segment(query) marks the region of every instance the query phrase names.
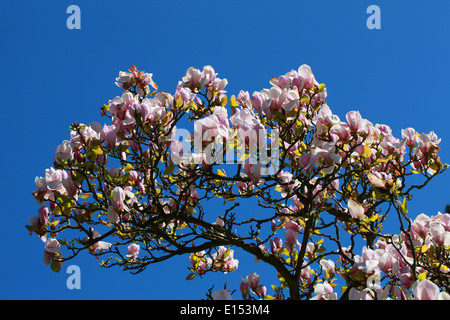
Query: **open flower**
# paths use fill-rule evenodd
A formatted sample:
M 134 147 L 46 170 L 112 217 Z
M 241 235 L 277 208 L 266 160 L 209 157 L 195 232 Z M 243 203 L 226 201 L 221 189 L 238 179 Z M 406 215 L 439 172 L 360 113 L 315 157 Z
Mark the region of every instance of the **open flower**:
M 232 300 L 232 298 L 231 294 L 228 290 L 224 289 L 220 289 L 212 293 L 212 299 L 215 300 Z
M 437 300 L 439 293 L 439 287 L 428 279 L 423 279 L 425 280 L 419 280 L 414 283 L 412 288 L 414 295 L 417 300 Z
M 353 199 L 349 199 L 348 202 L 348 207 L 351 217 L 355 219 L 364 219 L 365 215 L 365 211 L 363 207 L 360 203 Z
M 124 190 L 121 187 L 117 186 L 113 189 L 112 196 L 114 209 L 121 212 L 122 211 L 124 210 L 124 206 L 125 194 Z
M 325 281 L 324 283 L 320 283 L 315 286 L 314 290 L 314 294 L 315 296 L 310 300 L 336 300 L 337 298 L 337 294 L 333 292 L 333 288 L 332 287 L 329 283 Z
M 125 256 L 131 259 L 136 259 L 138 255 L 140 250 L 140 246 L 136 244 L 133 243 L 128 246 L 128 254 Z
M 63 180 L 63 174 L 61 170 L 55 170 L 53 167 L 49 169 L 46 169 L 45 174 L 45 182 L 47 186 L 48 189 L 52 191 L 57 190 L 62 186 Z

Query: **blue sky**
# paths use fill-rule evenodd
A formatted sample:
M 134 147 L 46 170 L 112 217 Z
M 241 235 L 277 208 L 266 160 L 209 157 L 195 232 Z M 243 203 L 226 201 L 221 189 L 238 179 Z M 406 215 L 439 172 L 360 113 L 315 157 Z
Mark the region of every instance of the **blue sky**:
M 100 106 L 122 92 L 114 84 L 115 76 L 132 65 L 151 73 L 160 90 L 172 93 L 187 68 L 212 65 L 221 78 L 228 78 L 227 93 L 237 95 L 240 89 L 251 92 L 267 88 L 271 77 L 281 75 L 304 64 L 310 65 L 318 81 L 327 84 L 329 107 L 342 118 L 351 110 L 359 110 L 364 117 L 375 123 L 389 124 L 397 137 L 401 129 L 410 126 L 421 132 L 435 131 L 442 140 L 441 161 L 450 163 L 449 103 L 447 97 L 450 66 L 450 28 L 448 21 L 449 1 L 387 1 L 381 0 L 309 1 L 230 1 L 221 3 L 210 1 L 134 1 L 132 5 L 124 1 L 18 1 L 0 2 L 0 47 L 2 112 L 1 127 L 3 132 L 1 165 L 2 169 L 3 238 L 1 242 L 0 299 L 200 299 L 213 284 L 217 290 L 227 281 L 229 287 L 239 288 L 240 278 L 253 271 L 264 273 L 262 265 L 246 264 L 254 257 L 237 257 L 241 262 L 239 270 L 225 276 L 217 274 L 190 281 L 184 281 L 187 274 L 187 258 L 181 258 L 148 268 L 144 273 L 134 276 L 120 270 L 100 268 L 93 257 L 86 255 L 66 264 L 58 275 L 42 264 L 43 244 L 36 236 L 29 237 L 25 226 L 29 217 L 37 214 L 38 207 L 31 195 L 35 176 L 42 176 L 45 169 L 51 167 L 56 146 L 69 137 L 69 125 L 74 121 L 85 123 L 107 121 L 100 117 Z M 422 213 L 435 214 L 450 203 L 448 181 L 450 172 L 446 172 L 415 196 L 408 208 L 412 216 Z M 72 263 L 81 268 L 81 290 L 69 290 L 66 286 L 66 269 Z M 70 30 L 66 27 L 67 7 L 73 3 L 81 8 L 81 30 Z M 377 4 L 381 10 L 381 30 L 369 30 L 366 25 L 368 5 Z

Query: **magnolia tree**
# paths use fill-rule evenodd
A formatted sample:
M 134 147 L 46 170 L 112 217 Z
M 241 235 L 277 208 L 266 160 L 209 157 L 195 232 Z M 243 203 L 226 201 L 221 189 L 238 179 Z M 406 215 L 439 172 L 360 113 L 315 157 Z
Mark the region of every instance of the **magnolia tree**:
M 255 299 L 449 299 L 450 214 L 420 215 L 413 219 L 408 215 L 407 204 L 415 190 L 423 188 L 434 177 L 446 170 L 438 155 L 440 141 L 434 132 L 418 134 L 412 127 L 401 130 L 401 138 L 396 138 L 388 125 L 372 123 L 356 111 L 349 111 L 342 121 L 326 104 L 326 86 L 317 82 L 309 66 L 303 66 L 270 80 L 270 88 L 251 93 L 242 91 L 228 99 L 225 89 L 228 80 L 221 79 L 210 65 L 201 69 L 189 68 L 173 93 L 158 92 L 151 75 L 132 67 L 126 72 L 120 72 L 116 84 L 125 91 L 101 107 L 101 114 L 109 119 L 103 126 L 97 122 L 86 124 L 73 123 L 69 138 L 56 148 L 53 167 L 46 170 L 44 177 L 36 177 L 33 195 L 40 207 L 36 216 L 31 217 L 27 229 L 43 241 L 44 262 L 57 272 L 62 264 L 84 251 L 94 256 L 103 267 L 118 266 L 133 273 L 142 272 L 147 266 L 181 255 L 186 256 L 187 280 L 212 272 L 235 273 L 240 265 L 234 251 L 252 255 L 258 263 L 254 268 L 271 267 L 278 278 L 277 283 L 266 283 L 256 271 L 242 277 L 241 286 L 233 291 L 238 298 Z M 225 288 L 206 294 L 211 299 L 231 299 L 231 292 Z M 387 222 L 398 227 L 397 234 L 383 233 L 383 225 Z M 256 210 L 238 210 L 251 201 Z M 212 201 L 220 201 L 219 205 L 210 210 Z

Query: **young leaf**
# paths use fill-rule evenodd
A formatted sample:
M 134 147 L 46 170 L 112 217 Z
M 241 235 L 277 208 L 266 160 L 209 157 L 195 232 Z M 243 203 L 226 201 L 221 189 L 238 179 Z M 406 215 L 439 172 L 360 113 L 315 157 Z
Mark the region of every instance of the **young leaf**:
M 197 273 L 190 273 L 186 278 L 186 280 L 191 280 L 195 278 L 196 274 Z

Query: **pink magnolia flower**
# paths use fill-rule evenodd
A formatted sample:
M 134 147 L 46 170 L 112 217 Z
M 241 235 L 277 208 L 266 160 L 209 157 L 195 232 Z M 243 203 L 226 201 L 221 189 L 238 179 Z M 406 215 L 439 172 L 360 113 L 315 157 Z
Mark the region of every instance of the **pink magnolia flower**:
M 72 148 L 81 144 L 88 145 L 90 145 L 91 142 L 95 140 L 100 140 L 101 138 L 100 132 L 94 129 L 97 125 L 95 122 L 90 125 L 86 125 L 82 124 L 79 125 L 80 130 L 79 131 L 73 130 L 70 132 L 70 144 Z
M 200 82 L 200 80 L 202 77 L 202 72 L 198 69 L 191 67 L 186 71 L 186 74 L 178 84 L 178 86 L 186 86 L 192 89 L 196 87 Z
M 223 217 L 219 216 L 220 217 L 217 217 L 215 222 L 211 224 L 216 225 L 217 225 L 221 227 L 224 227 L 225 225 L 225 221 L 224 223 Z
M 428 216 L 424 214 L 420 214 L 420 215 L 416 217 L 416 218 L 411 225 L 411 231 L 421 237 L 424 238 L 427 236 L 431 220 Z
M 314 290 L 314 294 L 315 296 L 310 300 L 337 300 L 337 294 L 333 292 L 333 289 L 329 283 L 325 281 L 324 283 L 320 283 L 315 286 Z
M 224 89 L 228 83 L 227 79 L 224 79 L 216 78 L 211 84 L 209 88 L 209 92 L 208 93 L 212 91 L 213 92 L 218 92 L 222 94 L 226 92 Z M 219 95 L 220 98 L 223 95 Z
M 108 148 L 113 149 L 117 141 L 116 128 L 116 126 L 115 125 L 111 125 L 109 126 L 105 124 L 103 128 L 102 127 L 101 136 L 102 140 L 106 141 L 107 143 Z
M 349 125 L 350 130 L 354 132 L 359 132 L 364 131 L 369 128 L 368 127 L 373 125 L 367 120 L 362 118 L 359 112 L 357 111 L 351 111 L 346 114 L 346 118 Z
M 108 221 L 114 224 L 116 224 L 120 222 L 120 219 L 118 214 L 116 210 L 113 206 L 109 206 L 108 209 L 107 213 Z
M 374 187 L 385 190 L 390 189 L 394 186 L 394 182 L 390 173 L 388 174 L 384 172 L 372 171 L 367 174 L 367 177 L 369 181 Z
M 309 255 L 313 255 L 313 254 L 316 249 L 316 244 L 313 242 L 308 242 L 306 248 L 306 254 Z
M 243 282 L 249 286 L 252 290 L 256 290 L 258 286 L 260 279 L 260 275 L 255 272 L 253 272 L 249 274 Z
M 244 194 L 248 191 L 252 191 L 254 189 L 254 185 L 250 182 L 246 182 L 238 181 L 236 182 L 236 186 L 238 189 L 240 194 Z M 244 175 L 243 173 L 242 175 Z
M 245 290 L 245 288 L 249 287 L 251 291 L 260 296 L 263 298 L 266 296 L 266 287 L 263 285 L 259 285 L 260 278 L 259 274 L 255 272 L 248 274 L 245 280 L 242 280 L 242 282 L 240 286 L 241 293 L 244 294 Z
M 233 253 L 230 253 L 230 256 L 225 260 L 225 264 L 222 269 L 222 270 L 225 274 L 229 272 L 235 271 L 238 267 L 239 263 L 239 260 L 235 259 L 234 260 Z
M 284 226 L 284 228 L 288 230 L 288 229 L 293 231 L 295 232 L 299 232 L 302 228 L 297 222 L 290 220 L 286 220 Z
M 128 245 L 128 254 L 125 256 L 131 259 L 136 259 L 138 255 L 140 250 L 140 246 L 137 244 L 133 244 L 135 243 Z
M 98 240 L 99 241 L 97 241 L 89 247 L 89 249 L 90 251 L 95 253 L 98 250 L 103 250 L 108 249 L 112 247 L 112 244 L 107 242 Z M 91 225 L 89 232 L 90 230 L 91 235 L 94 240 L 100 237 L 101 237 L 101 235 L 96 229 L 95 231 Z
M 173 100 L 176 101 L 180 98 L 182 102 L 182 106 L 185 106 L 195 99 L 196 95 L 188 88 L 184 87 L 178 87 L 175 91 L 175 93 L 173 97 Z
M 224 289 L 220 289 L 212 293 L 212 299 L 215 300 L 232 300 L 232 298 L 231 294 L 228 290 Z
M 170 158 L 170 164 L 181 164 L 188 163 L 187 161 L 191 159 L 189 157 L 188 159 L 188 155 L 185 155 L 184 151 L 184 147 L 182 142 L 177 140 L 172 140 L 170 143 L 170 151 L 171 149 Z
M 396 138 L 391 134 L 386 134 L 388 135 L 384 136 L 380 144 L 380 147 L 384 156 L 388 156 L 387 155 L 396 153 L 400 155 L 404 155 L 405 153 L 405 148 L 404 146 L 406 142 L 406 140 L 400 140 Z
M 438 246 L 444 246 L 445 248 L 450 246 L 450 232 L 446 231 L 445 230 L 443 226 L 439 222 L 435 221 L 435 222 L 430 223 L 430 232 L 432 236 L 432 240 L 435 245 Z
M 48 189 L 52 191 L 57 190 L 62 186 L 63 180 L 63 174 L 62 170 L 55 170 L 52 166 L 50 169 L 46 169 L 45 172 L 45 182 Z
M 305 79 L 300 76 L 299 77 L 298 71 L 294 70 L 290 70 L 292 71 L 288 72 L 284 75 L 282 75 L 277 78 L 272 78 L 270 81 L 271 84 L 279 87 L 283 89 L 290 89 L 297 88 L 298 90 L 302 90 Z
M 150 125 L 158 124 L 161 120 L 165 119 L 167 114 L 167 110 L 166 103 L 172 101 L 172 98 L 166 99 L 167 97 L 159 93 L 152 99 L 145 98 L 141 103 L 135 101 L 128 107 L 128 111 L 125 107 L 123 110 L 126 110 L 124 116 L 118 118 L 122 119 L 122 124 L 126 125 L 135 124 L 135 116 L 140 115 L 144 122 L 148 121 Z M 190 90 L 184 88 L 181 90 L 185 90 L 189 91 Z
M 54 256 L 58 257 L 62 256 L 60 249 L 60 244 L 56 239 L 52 238 L 48 238 L 45 243 L 45 248 L 43 257 L 45 265 L 49 265 L 52 261 Z
M 112 195 L 113 205 L 113 206 L 115 210 L 120 211 L 120 212 L 124 210 L 124 206 L 125 194 L 124 190 L 121 187 L 117 186 L 113 189 Z
M 189 142 L 193 142 L 197 150 L 203 151 L 203 147 L 216 141 L 220 139 L 229 139 L 229 127 L 227 117 L 227 112 L 225 108 L 221 107 L 216 107 L 213 114 L 205 118 L 196 121 L 194 127 L 194 131 L 189 138 L 185 138 Z
M 351 288 L 349 294 L 349 300 L 372 300 L 374 299 L 371 294 L 370 295 L 371 290 L 366 288 L 366 289 L 360 291 L 355 288 Z
M 286 184 L 292 181 L 293 175 L 289 172 L 282 170 L 278 175 L 278 176 L 283 184 Z
M 60 243 L 56 240 L 58 239 L 50 238 L 46 240 L 45 247 L 45 251 L 46 251 L 50 253 L 56 253 L 60 251 Z
M 245 91 L 241 90 L 238 95 L 236 99 L 236 100 L 239 104 L 244 105 L 244 106 L 249 104 L 251 100 L 250 95 L 248 91 Z
M 317 81 L 316 81 L 311 69 L 310 66 L 303 64 L 305 65 L 301 65 L 298 70 L 298 76 L 304 79 L 304 87 L 307 89 L 311 89 L 316 84 L 318 84 Z
M 261 181 L 263 165 L 259 162 L 256 164 L 252 164 L 250 160 L 245 163 L 244 162 L 243 169 L 244 171 L 252 181 L 252 182 L 256 184 L 260 182 Z
M 263 98 L 260 93 L 255 91 L 252 95 L 251 100 L 251 104 L 254 109 L 258 111 L 262 111 L 262 106 L 264 101 Z
M 251 110 L 246 108 L 236 109 L 234 114 L 230 117 L 230 121 L 233 126 L 233 128 L 238 130 L 238 137 L 241 142 L 249 146 L 255 146 L 262 145 L 266 136 L 266 131 L 264 127 L 256 116 Z
M 394 256 L 391 255 L 388 251 L 380 249 L 380 256 L 378 261 L 378 265 L 383 272 L 388 272 L 394 269 L 395 266 L 398 265 L 397 260 Z
M 311 281 L 311 276 L 313 273 L 313 272 L 312 268 L 308 265 L 309 266 L 305 266 L 301 269 L 301 273 L 300 276 L 302 280 L 308 280 L 308 283 L 312 282 Z M 308 263 L 305 261 L 304 260 L 303 265 L 305 265 Z
M 441 140 L 441 139 L 438 138 L 436 134 L 433 131 L 427 134 L 422 133 L 419 137 L 418 140 L 418 148 L 422 153 L 422 154 L 426 155 L 431 152 L 437 150 L 439 150 L 438 146 Z
M 351 139 L 351 133 L 350 128 L 348 124 L 343 122 L 338 122 L 340 123 L 334 123 L 330 130 L 330 133 L 335 135 L 338 136 L 341 141 L 347 141 Z
M 42 225 L 46 225 L 48 223 L 50 214 L 50 210 L 48 207 L 44 206 L 40 208 L 38 212 L 38 218 Z
M 340 164 L 342 159 L 340 155 L 335 152 L 335 144 L 332 142 L 326 142 L 319 147 L 315 147 L 310 155 L 316 160 L 317 165 L 322 167 L 322 169 L 326 174 L 330 174 L 334 169 L 335 164 Z
M 380 256 L 373 250 L 366 246 L 362 248 L 362 255 L 361 257 L 357 256 L 355 257 L 355 261 L 358 268 L 358 269 L 367 274 L 373 274 L 378 273 L 380 269 L 379 264 L 379 260 Z
M 134 170 L 130 171 L 129 172 L 129 176 L 128 180 L 134 184 L 139 190 L 142 194 L 145 194 L 145 186 L 144 186 L 142 177 L 143 175 Z
M 286 249 L 290 252 L 293 252 L 295 248 L 295 245 L 300 246 L 300 244 L 298 240 L 297 239 L 298 233 L 295 231 L 291 229 L 286 229 L 285 234 L 286 245 Z
M 439 212 L 437 216 L 433 217 L 438 221 L 439 221 L 446 231 L 450 232 L 450 214 L 448 213 L 441 213 Z
M 190 254 L 189 261 L 196 270 L 200 275 L 204 273 L 207 268 L 212 266 L 212 259 L 206 256 L 205 250 L 193 253 Z
M 322 125 L 326 126 L 330 126 L 339 125 L 341 122 L 338 116 L 333 114 L 331 110 L 327 104 L 324 104 L 320 109 L 316 116 L 314 117 L 313 121 L 316 125 L 319 121 Z
M 238 268 L 239 260 L 235 259 L 234 256 L 234 250 L 229 250 L 223 246 L 220 246 L 218 251 L 211 256 L 213 263 L 213 264 L 215 268 L 220 270 L 225 273 L 231 272 L 237 269 Z
M 61 160 L 68 162 L 72 161 L 74 158 L 74 156 L 70 142 L 71 141 L 65 140 L 56 148 L 54 159 L 57 163 Z
M 419 280 L 415 282 L 414 283 L 412 288 L 414 296 L 417 300 L 437 300 L 439 293 L 439 287 L 428 279 L 423 279 L 425 280 Z
M 410 127 L 409 128 L 403 129 L 401 131 L 402 138 L 405 139 L 406 145 L 411 148 L 416 144 L 417 140 L 417 133 L 415 129 Z
M 316 161 L 315 157 L 310 154 L 306 153 L 302 155 L 299 160 L 299 165 L 303 168 L 305 173 L 311 173 L 314 169 Z
M 216 78 L 217 73 L 216 75 L 215 71 L 212 66 L 208 65 L 203 67 L 203 72 L 202 70 L 200 81 L 200 85 L 203 87 L 205 87 L 212 83 Z
M 326 273 L 327 274 L 327 278 L 332 278 L 336 273 L 336 269 L 335 264 L 332 260 L 328 259 L 329 260 L 322 259 L 320 262 L 320 264 L 322 268 Z
M 410 288 L 413 284 L 414 279 L 412 274 L 410 268 L 406 266 L 404 266 L 400 268 L 397 273 L 398 278 L 406 288 Z
M 272 253 L 277 253 L 278 249 L 283 248 L 283 240 L 277 237 L 274 237 L 276 238 L 270 240 L 270 245 Z
M 364 219 L 365 217 L 365 211 L 363 207 L 360 203 L 353 199 L 349 199 L 348 202 L 348 207 L 351 217 L 355 219 Z
M 122 72 L 124 71 L 119 72 L 119 77 L 116 78 L 116 84 L 117 86 L 126 90 L 133 86 L 136 86 L 136 90 L 139 95 L 143 96 L 149 94 L 149 89 L 148 85 L 150 85 L 157 90 L 158 86 L 153 82 L 152 78 L 153 74 L 137 70 L 136 66 L 132 66 L 127 70 L 130 72 Z

